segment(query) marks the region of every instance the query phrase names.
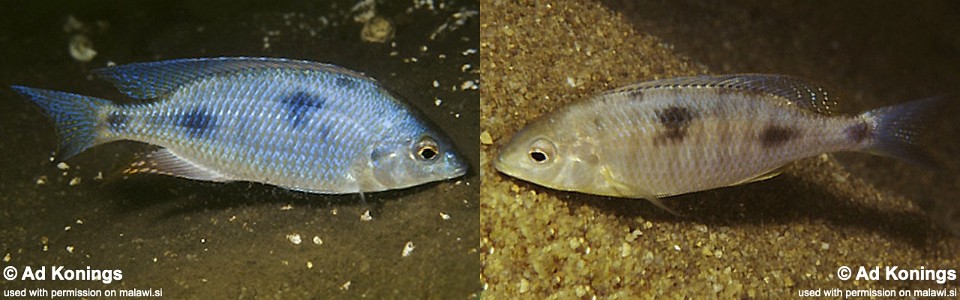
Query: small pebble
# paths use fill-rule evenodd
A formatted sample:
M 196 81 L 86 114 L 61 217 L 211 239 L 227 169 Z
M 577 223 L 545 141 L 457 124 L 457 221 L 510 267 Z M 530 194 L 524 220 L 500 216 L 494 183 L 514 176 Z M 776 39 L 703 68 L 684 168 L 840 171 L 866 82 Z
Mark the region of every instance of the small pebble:
M 461 90 L 474 90 L 479 89 L 479 85 L 478 87 L 475 82 L 471 80 L 470 80 L 463 82 L 460 87 Z
M 493 140 L 492 137 L 488 131 L 483 131 L 480 135 L 480 140 L 481 144 L 488 145 L 489 145 L 493 144 Z
M 89 62 L 97 55 L 97 51 L 93 49 L 93 42 L 86 36 L 82 34 L 76 34 L 71 37 L 68 47 L 69 52 L 73 58 L 77 61 L 82 62 Z
M 323 240 L 318 236 L 314 236 L 312 240 L 314 244 L 318 245 L 322 245 L 323 244 Z
M 529 281 L 523 278 L 521 278 L 519 289 L 520 294 L 521 293 L 524 293 L 528 291 L 529 289 Z
M 632 245 L 628 243 L 622 243 L 621 250 L 621 257 L 625 257 L 623 258 L 630 256 L 632 252 Z
M 402 257 L 406 257 L 410 255 L 415 248 L 415 247 L 412 241 L 408 241 L 405 245 L 403 250 L 402 253 Z
M 373 218 L 370 214 L 370 211 L 368 210 L 366 210 L 363 215 L 360 216 L 360 220 L 363 221 L 369 221 L 373 220 Z
M 367 22 L 365 22 L 361 32 L 361 39 L 366 42 L 379 43 L 384 43 L 390 40 L 394 37 L 395 31 L 394 25 L 390 20 L 380 16 L 376 16 Z
M 298 245 L 302 243 L 301 236 L 298 234 L 289 234 L 285 236 L 290 242 L 296 245 Z
M 832 173 L 832 178 L 833 176 L 834 181 L 841 183 L 842 183 L 846 181 L 846 177 L 839 173 Z

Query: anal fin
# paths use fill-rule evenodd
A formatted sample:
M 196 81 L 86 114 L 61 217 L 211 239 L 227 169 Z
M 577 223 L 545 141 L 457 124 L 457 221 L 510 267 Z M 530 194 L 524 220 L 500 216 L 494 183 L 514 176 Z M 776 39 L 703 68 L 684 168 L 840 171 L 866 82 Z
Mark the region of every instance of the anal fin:
M 189 161 L 179 156 L 165 148 L 161 148 L 153 152 L 149 153 L 132 163 L 125 169 L 121 173 L 125 175 L 142 174 L 157 174 L 188 178 L 196 180 L 220 182 L 230 181 L 224 175 Z

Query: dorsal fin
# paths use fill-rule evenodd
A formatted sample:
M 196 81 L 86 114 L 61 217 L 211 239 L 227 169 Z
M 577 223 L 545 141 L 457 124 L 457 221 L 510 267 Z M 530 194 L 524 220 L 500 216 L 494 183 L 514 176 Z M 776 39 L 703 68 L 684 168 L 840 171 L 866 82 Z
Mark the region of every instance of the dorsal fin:
M 836 109 L 835 95 L 822 86 L 796 77 L 784 75 L 754 74 L 732 74 L 730 75 L 706 75 L 674 78 L 650 81 L 624 87 L 612 91 L 609 93 L 640 91 L 652 89 L 692 87 L 731 89 L 738 90 L 761 92 L 787 100 L 807 110 L 830 116 Z
M 213 170 L 202 167 L 182 158 L 164 147 L 141 157 L 121 172 L 123 175 L 142 174 L 157 174 L 181 177 L 198 180 L 220 182 L 231 181 L 227 177 Z
M 347 75 L 357 79 L 374 81 L 361 73 L 333 65 L 307 61 L 276 58 L 231 57 L 215 58 L 179 59 L 154 62 L 135 63 L 93 70 L 92 73 L 101 77 L 111 82 L 122 92 L 134 98 L 141 99 L 152 99 L 171 92 L 185 84 L 210 75 L 257 70 L 282 68 L 286 69 L 322 71 Z

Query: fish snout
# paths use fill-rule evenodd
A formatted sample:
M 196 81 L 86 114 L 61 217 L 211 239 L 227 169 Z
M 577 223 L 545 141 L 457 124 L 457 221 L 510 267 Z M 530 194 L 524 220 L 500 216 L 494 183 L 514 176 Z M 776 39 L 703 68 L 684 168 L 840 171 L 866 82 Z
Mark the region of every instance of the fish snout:
M 465 175 L 469 168 L 467 164 L 461 159 L 452 152 L 449 152 L 445 154 L 447 160 L 452 167 L 451 172 L 452 178 L 460 177 Z

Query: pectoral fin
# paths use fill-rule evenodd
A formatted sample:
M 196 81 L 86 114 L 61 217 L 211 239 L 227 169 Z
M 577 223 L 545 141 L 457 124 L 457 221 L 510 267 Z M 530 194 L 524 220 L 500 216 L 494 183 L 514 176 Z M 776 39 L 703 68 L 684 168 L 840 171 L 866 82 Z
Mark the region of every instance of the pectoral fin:
M 786 167 L 780 167 L 769 172 L 744 180 L 735 183 L 728 186 L 734 186 L 751 183 L 765 180 L 770 179 L 777 176 L 781 174 Z
M 601 173 L 605 180 L 618 195 L 618 196 L 630 198 L 640 198 L 645 199 L 651 203 L 675 216 L 684 217 L 684 215 L 668 207 L 654 194 L 623 182 L 615 178 L 610 170 L 605 167 L 601 167 Z

